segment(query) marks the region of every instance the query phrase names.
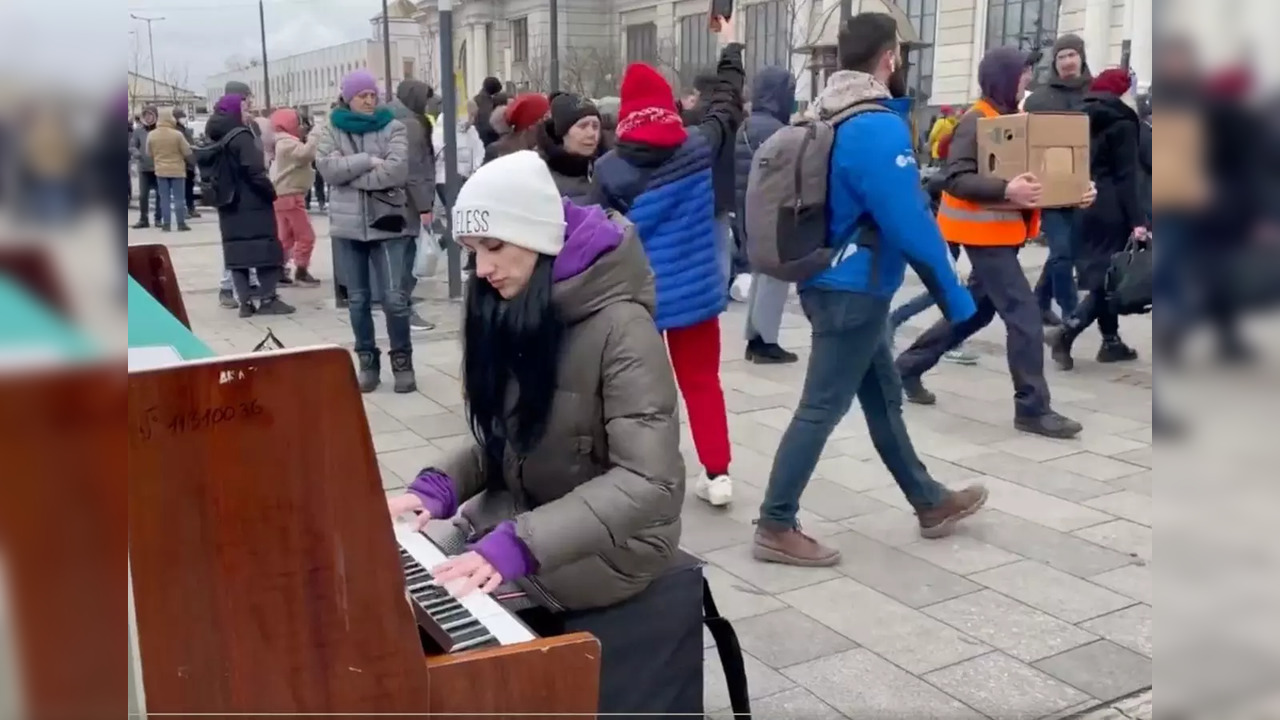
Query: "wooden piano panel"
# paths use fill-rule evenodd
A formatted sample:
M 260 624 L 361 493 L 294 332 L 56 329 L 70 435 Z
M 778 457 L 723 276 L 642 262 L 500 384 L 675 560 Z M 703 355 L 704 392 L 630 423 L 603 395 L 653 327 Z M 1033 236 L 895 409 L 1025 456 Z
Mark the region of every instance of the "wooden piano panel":
M 55 261 L 47 249 L 33 245 L 22 245 L 6 246 L 0 245 L 0 274 L 8 275 L 18 285 L 64 318 L 71 316 L 71 307 L 64 288 L 59 279 Z
M 185 326 L 190 330 L 190 323 L 167 247 L 161 244 L 132 245 L 128 249 L 128 274 Z
M 21 692 L 28 718 L 124 718 L 128 701 L 127 665 L 123 649 L 127 639 L 127 530 L 125 429 L 118 420 L 126 405 L 121 366 L 104 364 L 0 373 L 0 546 L 20 669 Z
M 489 720 L 515 720 L 523 715 L 538 714 L 548 717 L 568 716 L 593 717 L 598 708 L 601 649 L 600 642 L 588 633 L 576 633 L 556 637 L 542 638 L 527 643 L 428 657 L 426 662 L 431 678 L 431 717 L 462 717 L 468 714 L 482 716 Z
M 348 353 L 336 347 L 218 359 L 129 375 L 128 431 L 130 555 L 148 713 L 380 713 L 427 712 L 428 684 L 415 625 L 404 593 L 403 578 L 364 412 Z

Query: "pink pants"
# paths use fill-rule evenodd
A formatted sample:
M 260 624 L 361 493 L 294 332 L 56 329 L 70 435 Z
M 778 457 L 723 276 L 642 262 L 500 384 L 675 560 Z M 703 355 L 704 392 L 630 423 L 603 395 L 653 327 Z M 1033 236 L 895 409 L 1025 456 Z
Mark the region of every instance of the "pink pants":
M 291 260 L 295 268 L 308 268 L 315 243 L 315 234 L 305 207 L 305 197 L 301 193 L 280 197 L 273 203 L 279 238 L 283 247 L 286 264 Z

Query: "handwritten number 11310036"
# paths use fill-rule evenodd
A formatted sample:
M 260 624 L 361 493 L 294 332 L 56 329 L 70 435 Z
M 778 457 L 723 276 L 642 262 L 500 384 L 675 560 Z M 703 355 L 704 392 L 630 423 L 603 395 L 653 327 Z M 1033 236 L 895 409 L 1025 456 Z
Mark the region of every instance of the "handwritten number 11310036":
M 147 441 L 151 440 L 158 429 L 167 431 L 170 435 L 177 435 L 210 430 L 224 424 L 250 418 L 261 414 L 263 409 L 255 398 L 244 402 L 217 407 L 191 409 L 165 417 L 161 416 L 158 408 L 154 406 L 147 408 L 143 415 L 138 432 L 142 440 Z

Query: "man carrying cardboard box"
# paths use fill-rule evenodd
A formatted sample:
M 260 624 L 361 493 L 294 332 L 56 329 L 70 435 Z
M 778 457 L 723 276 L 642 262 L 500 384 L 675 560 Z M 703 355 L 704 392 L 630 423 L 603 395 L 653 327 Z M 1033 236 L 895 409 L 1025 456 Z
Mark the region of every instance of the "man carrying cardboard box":
M 1039 233 L 1042 184 L 1027 172 L 1008 181 L 978 173 L 978 120 L 1016 113 L 1018 101 L 1033 78 L 1028 54 L 1015 48 L 997 48 L 987 53 L 979 65 L 979 83 L 984 96 L 961 120 L 954 133 L 944 177 L 944 193 L 937 221 L 945 241 L 964 246 L 972 265 L 968 286 L 979 308 L 974 317 L 956 324 L 940 321 L 924 333 L 896 361 L 908 402 L 931 405 L 937 398 L 922 385 L 921 376 L 936 365 L 943 355 L 991 323 L 998 314 L 1007 328 L 1008 361 L 1015 390 L 1014 425 L 1021 431 L 1056 438 L 1074 438 L 1082 429 L 1081 424 L 1053 411 L 1044 372 L 1043 328 L 1036 299 L 1019 263 L 1018 252 L 1028 239 Z M 1082 205 L 1091 204 L 1096 193 L 1091 187 L 1081 200 Z

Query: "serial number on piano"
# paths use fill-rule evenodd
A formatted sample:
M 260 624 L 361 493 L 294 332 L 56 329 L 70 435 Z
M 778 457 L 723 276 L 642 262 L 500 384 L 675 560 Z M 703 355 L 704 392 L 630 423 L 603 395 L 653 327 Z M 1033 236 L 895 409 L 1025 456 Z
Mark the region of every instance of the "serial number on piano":
M 152 438 L 157 427 L 162 428 L 174 435 L 210 430 L 222 424 L 259 415 L 264 411 L 256 398 L 248 401 L 214 408 L 194 409 L 170 416 L 166 421 L 159 413 L 158 407 L 150 407 L 146 411 L 139 429 L 140 436 L 144 441 Z

